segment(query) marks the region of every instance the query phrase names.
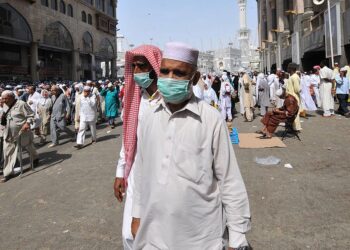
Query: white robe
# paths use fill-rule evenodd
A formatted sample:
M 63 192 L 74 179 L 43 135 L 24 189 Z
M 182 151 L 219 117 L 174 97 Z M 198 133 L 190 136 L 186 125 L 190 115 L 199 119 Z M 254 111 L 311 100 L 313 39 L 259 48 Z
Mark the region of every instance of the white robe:
M 314 74 L 310 76 L 310 83 L 313 87 L 314 92 L 315 94 L 317 105 L 317 107 L 321 107 L 321 101 L 319 89 L 320 85 L 320 79 L 319 75 Z
M 204 98 L 204 101 L 211 105 L 212 103 L 212 102 L 216 105 L 218 105 L 218 99 L 216 94 L 214 90 L 210 87 L 206 90 L 205 89 L 203 94 Z
M 333 74 L 332 70 L 325 66 L 320 71 L 321 84 L 320 89 L 320 93 L 323 111 L 324 111 L 324 116 L 329 116 L 334 114 L 334 98 L 332 94 L 332 88 L 333 84 L 330 82 L 324 80 L 325 78 L 327 79 L 334 80 Z
M 301 90 L 300 94 L 301 100 L 301 109 L 304 110 L 309 111 L 313 111 L 317 110 L 317 108 L 311 96 L 310 91 L 310 87 L 311 85 L 310 80 L 310 76 L 306 75 L 301 77 Z
M 136 150 L 134 163 L 130 172 L 128 179 L 128 187 L 126 191 L 126 197 L 123 218 L 122 237 L 124 250 L 133 250 L 133 237 L 131 233 L 132 213 L 133 195 L 135 186 L 134 181 L 134 173 L 135 163 L 138 155 Z M 151 109 L 156 106 L 159 102 L 161 97 L 159 95 L 151 101 L 150 97 L 146 91 L 143 91 L 142 94 L 139 111 L 138 118 L 138 125 L 144 119 L 144 115 Z M 124 178 L 124 173 L 126 164 L 125 155 L 125 151 L 123 144 L 120 152 L 120 156 L 116 170 L 116 178 Z M 137 127 L 137 134 L 141 133 L 140 132 L 140 126 Z
M 223 235 L 226 225 L 229 233 L 229 246 L 235 248 L 246 245 L 245 233 L 250 229 L 250 213 L 248 198 L 229 136 L 226 123 L 215 110 L 202 101 L 192 98 L 184 108 L 172 114 L 164 102 L 147 114 L 140 127 L 137 149 L 138 155 L 134 169 L 135 185 L 132 216 L 141 220 L 134 244 L 134 249 L 151 249 L 174 250 L 178 249 L 195 250 L 212 250 L 223 249 Z M 226 220 L 222 219 L 225 211 Z

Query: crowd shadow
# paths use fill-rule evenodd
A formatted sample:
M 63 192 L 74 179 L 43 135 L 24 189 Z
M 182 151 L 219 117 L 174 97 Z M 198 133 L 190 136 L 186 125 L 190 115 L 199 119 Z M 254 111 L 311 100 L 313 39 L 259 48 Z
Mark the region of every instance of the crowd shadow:
M 115 139 L 120 137 L 120 134 L 109 134 L 111 135 L 107 135 L 100 137 L 97 138 L 97 142 L 99 143 L 100 142 L 106 141 L 111 139 Z
M 70 154 L 61 154 L 56 151 L 58 150 L 52 150 L 54 151 L 44 152 L 39 154 L 39 158 L 40 158 L 39 162 L 39 166 L 36 167 L 33 172 L 27 173 L 31 170 L 29 156 L 26 156 L 23 160 L 23 173 L 26 175 L 22 175 L 21 178 L 23 178 L 44 170 L 63 162 L 63 161 L 67 160 L 73 156 Z

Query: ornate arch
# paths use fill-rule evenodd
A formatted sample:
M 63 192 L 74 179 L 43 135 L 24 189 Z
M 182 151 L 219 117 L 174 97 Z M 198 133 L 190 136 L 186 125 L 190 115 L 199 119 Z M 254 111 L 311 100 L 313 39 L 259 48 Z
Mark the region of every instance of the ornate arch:
M 48 25 L 45 29 L 45 32 L 43 38 L 43 43 L 46 45 L 52 46 L 60 48 L 69 50 L 73 50 L 73 40 L 71 35 L 69 31 L 61 22 L 57 21 Z
M 91 34 L 87 31 L 85 32 L 84 33 L 82 38 L 83 48 L 83 53 L 93 53 L 93 38 Z
M 0 36 L 9 37 L 7 38 L 12 38 L 28 42 L 32 42 L 32 32 L 30 27 L 28 23 L 24 17 L 14 8 L 10 5 L 6 3 L 0 3 Z
M 99 45 L 99 49 L 98 56 L 103 59 L 110 59 L 114 58 L 114 49 L 112 44 L 109 39 L 105 38 L 103 39 L 102 39 Z

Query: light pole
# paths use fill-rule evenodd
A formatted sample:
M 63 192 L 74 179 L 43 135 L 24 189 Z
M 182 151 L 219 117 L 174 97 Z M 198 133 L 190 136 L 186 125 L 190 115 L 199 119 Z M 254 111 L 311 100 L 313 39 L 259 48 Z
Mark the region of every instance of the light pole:
M 329 33 L 330 45 L 331 57 L 332 69 L 334 66 L 334 52 L 333 45 L 332 28 L 331 11 L 330 0 L 327 0 L 328 13 L 328 17 Z M 325 0 L 313 0 L 313 2 L 315 5 L 319 5 L 323 4 Z

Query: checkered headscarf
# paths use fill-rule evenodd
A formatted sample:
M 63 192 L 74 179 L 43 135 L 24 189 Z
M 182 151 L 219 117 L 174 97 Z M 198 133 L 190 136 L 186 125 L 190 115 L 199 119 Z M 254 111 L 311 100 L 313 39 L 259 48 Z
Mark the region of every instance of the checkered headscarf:
M 162 57 L 162 53 L 160 49 L 154 46 L 150 45 L 143 45 L 131 50 L 126 52 L 125 59 L 125 87 L 123 127 L 123 140 L 125 151 L 126 167 L 124 173 L 125 182 L 127 180 L 133 164 L 137 145 L 137 134 L 138 118 L 141 96 L 141 92 L 140 88 L 135 83 L 133 78 L 133 74 L 132 61 L 135 56 L 144 56 L 149 62 L 157 75 L 159 77 L 160 66 Z

